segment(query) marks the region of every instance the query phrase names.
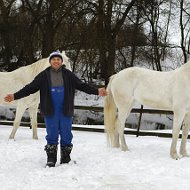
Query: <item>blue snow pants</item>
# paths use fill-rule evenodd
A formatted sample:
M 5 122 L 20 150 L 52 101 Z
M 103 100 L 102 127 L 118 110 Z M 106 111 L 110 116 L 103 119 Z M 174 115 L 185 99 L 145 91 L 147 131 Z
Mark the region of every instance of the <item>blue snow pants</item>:
M 72 140 L 73 136 L 71 131 L 72 129 L 72 117 L 68 117 L 64 116 L 63 112 L 64 98 L 64 86 L 59 86 L 61 87 L 51 87 L 51 96 L 54 109 L 54 114 L 51 116 L 45 116 L 45 121 L 47 134 L 46 136 L 47 144 L 58 144 L 59 135 L 60 133 L 60 142 L 61 146 L 66 146 L 71 145 Z

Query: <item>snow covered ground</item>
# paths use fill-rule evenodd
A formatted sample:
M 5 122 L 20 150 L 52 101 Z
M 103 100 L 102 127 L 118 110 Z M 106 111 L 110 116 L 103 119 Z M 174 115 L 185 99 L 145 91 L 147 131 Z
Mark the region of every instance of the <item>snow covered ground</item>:
M 169 156 L 169 150 L 171 139 L 152 137 L 145 137 L 125 136 L 130 150 L 129 152 L 122 152 L 117 149 L 111 149 L 107 148 L 105 134 L 101 133 L 83 132 L 74 131 L 72 159 L 78 163 L 76 164 L 72 163 L 67 165 L 60 165 L 58 162 L 55 168 L 45 168 L 46 158 L 45 152 L 43 151 L 45 143 L 45 129 L 38 129 L 39 139 L 38 141 L 31 139 L 31 135 L 32 131 L 27 128 L 19 128 L 15 141 L 7 140 L 12 127 L 6 126 L 0 126 L 0 178 L 1 190 L 53 190 L 51 189 L 61 190 L 117 190 L 190 190 L 190 158 L 185 158 L 178 160 L 172 160 Z M 188 151 L 190 148 L 190 144 L 188 141 Z

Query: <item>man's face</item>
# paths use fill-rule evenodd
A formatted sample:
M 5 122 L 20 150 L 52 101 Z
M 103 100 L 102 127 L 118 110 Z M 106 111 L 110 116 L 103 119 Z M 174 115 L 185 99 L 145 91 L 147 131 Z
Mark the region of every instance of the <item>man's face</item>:
M 61 67 L 62 63 L 62 59 L 58 57 L 53 57 L 50 61 L 51 67 L 55 69 L 56 70 L 57 70 Z

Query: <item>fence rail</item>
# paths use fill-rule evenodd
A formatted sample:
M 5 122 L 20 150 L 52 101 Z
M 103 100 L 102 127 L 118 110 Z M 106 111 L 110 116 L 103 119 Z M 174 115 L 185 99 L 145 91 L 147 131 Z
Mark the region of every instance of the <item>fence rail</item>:
M 142 112 L 144 113 L 151 114 L 173 114 L 173 111 L 166 110 L 162 110 L 148 109 L 144 109 L 144 107 Z M 75 106 L 75 109 L 87 110 L 94 111 L 99 111 L 103 112 L 103 107 L 86 106 Z M 130 111 L 133 113 L 139 113 L 141 112 L 141 108 L 134 108 Z
M 153 136 L 166 137 L 170 137 L 172 136 L 171 133 L 152 132 L 144 131 L 140 131 L 140 128 L 142 116 L 143 113 L 150 114 L 162 114 L 173 115 L 173 111 L 167 110 L 161 110 L 149 109 L 145 108 L 145 110 L 141 104 L 141 108 L 133 108 L 131 111 L 131 113 L 139 113 L 140 115 L 139 114 L 139 119 L 137 129 L 136 131 L 125 131 L 125 134 L 133 134 L 137 136 L 138 137 L 139 135 L 143 136 L 147 135 L 148 136 Z M 101 112 L 103 111 L 103 107 L 94 107 L 90 106 L 92 107 L 86 106 L 75 106 L 75 109 L 87 110 L 94 111 L 101 111 Z M 181 138 L 181 135 L 180 136 Z
M 125 134 L 130 134 L 138 136 L 140 135 L 143 136 L 151 136 L 166 137 L 170 137 L 172 136 L 171 133 L 154 132 L 144 131 L 140 131 L 140 127 L 142 115 L 143 113 L 150 114 L 173 114 L 173 112 L 168 110 L 161 110 L 147 109 L 143 109 L 143 106 L 140 107 L 142 108 L 133 108 L 131 112 L 132 113 L 139 113 L 140 115 L 138 125 L 138 127 L 136 131 L 134 130 L 129 130 L 125 129 Z M 98 132 L 104 132 L 104 129 L 99 128 L 95 128 L 93 124 L 93 127 L 87 127 L 89 128 L 83 127 L 73 126 L 73 130 L 85 131 Z M 85 106 L 75 106 L 75 109 L 84 110 L 95 111 L 99 112 L 103 112 L 103 107 Z M 13 121 L 10 121 L 0 120 L 0 124 L 3 125 L 13 125 Z M 30 122 L 21 122 L 21 126 L 31 127 L 30 124 Z M 42 128 L 46 127 L 44 123 L 38 123 L 38 127 Z

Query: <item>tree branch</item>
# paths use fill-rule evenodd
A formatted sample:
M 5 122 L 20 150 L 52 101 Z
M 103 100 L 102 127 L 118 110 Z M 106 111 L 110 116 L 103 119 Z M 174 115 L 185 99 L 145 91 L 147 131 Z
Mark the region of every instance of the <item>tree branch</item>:
M 115 37 L 118 33 L 124 22 L 128 14 L 132 7 L 135 3 L 137 0 L 132 0 L 129 4 L 124 13 L 123 14 L 122 18 L 117 22 L 113 30 L 113 36 Z

